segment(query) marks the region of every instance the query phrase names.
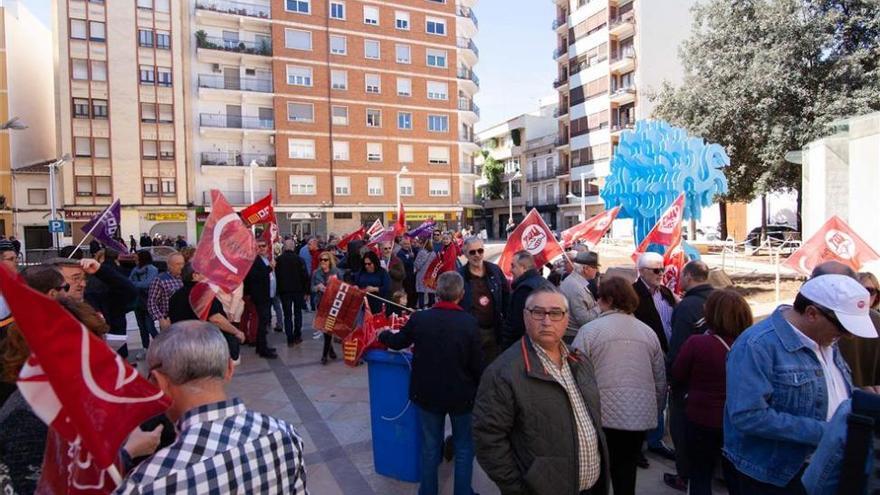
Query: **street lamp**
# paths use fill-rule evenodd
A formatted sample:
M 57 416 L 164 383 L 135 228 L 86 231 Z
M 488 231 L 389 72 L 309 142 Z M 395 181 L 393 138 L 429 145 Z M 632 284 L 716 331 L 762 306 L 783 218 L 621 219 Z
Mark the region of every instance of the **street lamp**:
M 397 213 L 399 214 L 400 210 L 401 200 L 400 179 L 402 175 L 409 172 L 408 168 L 404 165 L 396 175 L 397 202 Z
M 586 179 L 585 174 L 581 174 L 580 178 L 581 186 L 581 195 L 577 196 L 570 192 L 567 196 L 568 199 L 580 199 L 581 205 L 581 212 L 580 221 L 582 222 L 586 220 L 586 189 L 585 191 Z
M 512 201 L 513 197 L 512 192 L 512 186 L 514 181 L 522 178 L 523 177 L 519 170 L 510 178 L 508 183 L 509 187 L 509 192 L 508 196 L 509 202 L 509 223 L 513 223 L 513 208 Z
M 6 122 L 0 124 L 0 130 L 4 130 L 8 129 L 13 130 L 23 130 L 29 127 L 27 125 L 20 121 L 19 117 L 14 117 Z
M 55 176 L 57 169 L 61 167 L 65 162 L 69 162 L 71 159 L 71 155 L 67 153 L 54 162 L 48 165 L 49 169 L 50 181 L 49 187 L 50 197 L 51 220 L 56 220 L 57 218 L 56 199 L 55 194 Z M 59 246 L 58 233 L 53 231 L 52 236 L 53 249 L 57 249 Z M 17 120 L 13 118 L 11 122 Z

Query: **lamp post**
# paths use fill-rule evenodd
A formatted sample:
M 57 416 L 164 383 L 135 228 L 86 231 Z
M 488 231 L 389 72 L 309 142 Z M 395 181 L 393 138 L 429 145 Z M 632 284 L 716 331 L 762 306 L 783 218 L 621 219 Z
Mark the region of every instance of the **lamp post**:
M 408 168 L 404 165 L 396 175 L 397 203 L 397 213 L 399 214 L 401 202 L 400 179 L 402 175 L 409 172 Z
M 581 195 L 579 196 L 569 193 L 566 198 L 573 199 L 580 199 L 581 206 L 581 210 L 580 221 L 582 222 L 586 220 L 586 193 L 585 189 L 586 181 L 585 174 L 581 174 L 580 178 L 581 186 Z
M 66 162 L 71 160 L 71 154 L 64 154 L 62 157 L 49 165 L 49 178 L 50 182 L 49 187 L 51 218 L 53 221 L 57 219 L 57 213 L 55 191 L 55 177 L 57 169 L 61 167 Z M 52 247 L 57 250 L 59 246 L 58 233 L 53 231 L 52 236 Z
M 510 178 L 508 183 L 509 187 L 509 192 L 508 196 L 509 202 L 509 223 L 513 223 L 513 208 L 512 201 L 513 197 L 512 192 L 512 186 L 514 181 L 522 178 L 523 177 L 519 170 Z

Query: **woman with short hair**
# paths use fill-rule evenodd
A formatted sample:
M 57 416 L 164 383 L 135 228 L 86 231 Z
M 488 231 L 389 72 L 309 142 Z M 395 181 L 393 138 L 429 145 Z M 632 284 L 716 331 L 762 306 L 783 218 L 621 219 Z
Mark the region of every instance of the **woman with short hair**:
M 311 289 L 316 298 L 317 303 L 319 307 L 331 277 L 338 276 L 339 272 L 336 261 L 336 257 L 329 251 L 324 251 L 320 253 L 318 267 L 313 273 L 311 279 Z M 323 347 L 321 361 L 321 365 L 327 365 L 328 359 L 338 359 L 332 344 L 333 336 L 329 333 L 324 332 L 323 335 Z
M 391 281 L 388 272 L 382 268 L 377 254 L 371 250 L 369 250 L 363 254 L 362 269 L 354 274 L 353 278 L 354 284 L 368 293 L 385 299 L 389 299 L 390 293 Z M 382 312 L 382 301 L 373 297 L 368 297 L 370 309 L 374 314 Z

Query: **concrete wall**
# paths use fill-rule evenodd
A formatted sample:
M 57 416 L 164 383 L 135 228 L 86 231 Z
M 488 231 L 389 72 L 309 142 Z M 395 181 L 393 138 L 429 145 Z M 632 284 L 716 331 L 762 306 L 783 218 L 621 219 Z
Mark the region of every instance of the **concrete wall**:
M 846 220 L 848 216 L 849 204 L 849 173 L 848 169 L 849 155 L 848 138 L 844 135 L 837 135 L 809 143 L 804 149 L 802 170 L 803 192 L 803 225 L 805 238 L 817 231 L 830 216 L 837 215 Z
M 880 251 L 880 222 L 877 217 L 877 211 L 874 207 L 880 186 L 880 113 L 875 113 L 870 115 L 850 121 L 849 166 L 848 186 L 849 193 L 848 224 L 870 245 Z

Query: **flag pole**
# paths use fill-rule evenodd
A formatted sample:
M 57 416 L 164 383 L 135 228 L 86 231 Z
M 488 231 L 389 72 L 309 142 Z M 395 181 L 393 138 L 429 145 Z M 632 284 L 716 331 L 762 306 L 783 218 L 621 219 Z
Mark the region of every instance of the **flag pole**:
M 371 297 L 402 309 L 409 312 L 415 312 L 415 310 L 406 307 L 384 298 L 375 295 L 371 293 L 365 292 L 365 296 Z
M 97 227 L 103 219 L 105 215 L 109 212 L 113 204 L 111 203 L 101 214 L 89 230 L 83 237 L 80 241 L 67 257 L 67 259 L 71 259 L 78 249 L 83 245 L 85 241 L 92 233 Z

